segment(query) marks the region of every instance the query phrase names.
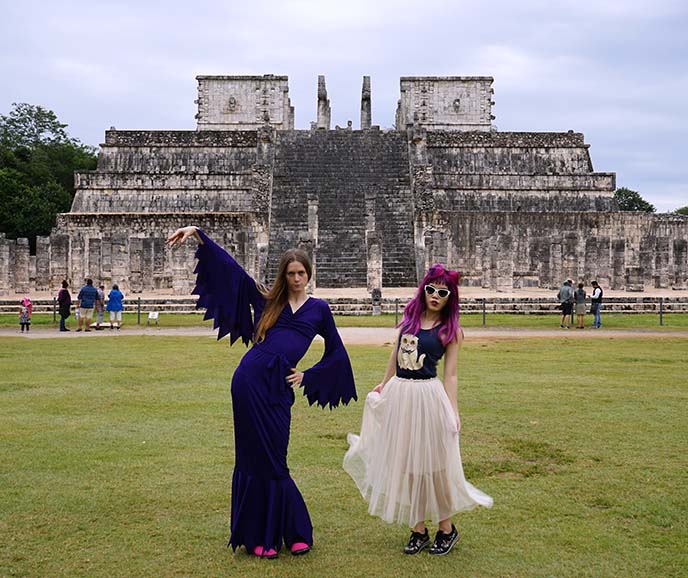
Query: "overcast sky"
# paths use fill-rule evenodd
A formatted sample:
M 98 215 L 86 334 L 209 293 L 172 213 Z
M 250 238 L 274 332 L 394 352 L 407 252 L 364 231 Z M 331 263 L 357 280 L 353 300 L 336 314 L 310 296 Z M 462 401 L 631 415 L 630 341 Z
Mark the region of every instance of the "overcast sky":
M 662 213 L 688 204 L 688 32 L 688 2 L 681 0 L 583 0 L 562 2 L 553 0 L 413 0 L 349 0 L 338 2 L 323 0 L 170 0 L 160 1 L 0 0 L 0 114 L 7 114 L 13 102 L 25 102 L 53 109 L 72 135 L 93 146 L 103 141 L 105 129 L 195 129 L 197 75 L 273 74 L 288 75 L 291 100 L 296 110 L 296 128 L 307 128 L 316 117 L 317 76 L 324 73 L 332 109 L 332 124 L 359 126 L 362 75 L 371 75 L 373 124 L 392 127 L 401 76 L 419 75 L 494 76 L 495 124 L 501 131 L 576 131 L 584 133 L 596 171 L 617 173 L 617 185 L 636 189 Z

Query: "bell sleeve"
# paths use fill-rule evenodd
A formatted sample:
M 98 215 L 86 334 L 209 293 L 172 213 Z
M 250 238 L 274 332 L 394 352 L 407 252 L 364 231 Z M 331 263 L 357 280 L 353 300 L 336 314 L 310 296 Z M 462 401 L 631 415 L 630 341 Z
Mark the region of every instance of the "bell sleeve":
M 196 309 L 205 308 L 204 320 L 214 319 L 214 329 L 218 329 L 218 340 L 229 334 L 231 345 L 240 337 L 244 344 L 248 345 L 254 334 L 254 319 L 251 308 L 262 311 L 264 300 L 254 281 L 234 259 L 222 248 L 213 241 L 201 230 L 196 229 L 203 243 L 198 246 L 195 256 L 198 262 L 194 272 L 197 276 L 196 285 L 192 293 L 199 296 Z
M 350 360 L 339 335 L 331 312 L 327 304 L 323 302 L 321 327 L 318 333 L 324 338 L 325 348 L 322 358 L 318 363 L 304 372 L 302 383 L 304 391 L 310 405 L 316 403 L 324 408 L 328 403 L 331 409 L 338 406 L 340 402 L 347 404 L 352 399 L 357 400 L 354 378 Z

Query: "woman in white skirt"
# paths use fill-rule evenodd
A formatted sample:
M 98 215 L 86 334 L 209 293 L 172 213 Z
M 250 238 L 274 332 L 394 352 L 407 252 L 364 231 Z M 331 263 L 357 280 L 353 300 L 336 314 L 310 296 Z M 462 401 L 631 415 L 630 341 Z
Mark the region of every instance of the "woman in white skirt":
M 384 378 L 366 398 L 360 436 L 348 434 L 350 447 L 344 458 L 344 469 L 351 475 L 369 506 L 369 513 L 381 517 L 385 522 L 405 524 L 412 528 L 411 536 L 404 550 L 405 554 L 416 554 L 431 544 L 425 521 L 440 525 L 429 552 L 436 555 L 446 555 L 459 539 L 459 534 L 450 517 L 458 512 L 472 509 L 479 505 L 490 507 L 493 499 L 464 480 L 459 444 L 460 421 L 457 397 L 457 357 L 463 334 L 459 324 L 458 273 L 436 264 L 428 271 L 415 296 L 406 306 L 396 345 L 391 354 Z M 437 378 L 437 363 L 446 352 L 444 383 Z

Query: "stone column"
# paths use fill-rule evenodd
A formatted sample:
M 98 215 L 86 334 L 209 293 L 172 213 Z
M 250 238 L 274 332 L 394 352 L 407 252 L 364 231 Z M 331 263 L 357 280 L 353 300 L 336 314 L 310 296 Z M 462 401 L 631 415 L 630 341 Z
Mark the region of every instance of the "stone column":
M 141 293 L 143 290 L 143 282 L 142 267 L 143 239 L 136 237 L 131 237 L 128 239 L 129 267 L 129 281 L 130 291 L 136 293 Z
M 194 281 L 190 277 L 190 271 L 194 271 L 190 266 L 190 260 L 193 260 L 196 249 L 197 248 L 187 243 L 175 249 L 168 249 L 169 268 L 172 273 L 172 285 L 173 293 L 177 295 L 186 295 L 192 290 Z
M 35 288 L 39 291 L 45 291 L 51 289 L 50 282 L 50 238 L 38 236 L 36 239 L 36 273 Z
M 30 283 L 30 250 L 28 238 L 19 238 L 16 242 L 16 249 L 14 258 L 15 278 L 15 291 L 18 293 L 27 293 L 31 290 Z
M 60 288 L 63 280 L 67 280 L 72 285 L 73 281 L 69 275 L 69 247 L 70 243 L 68 235 L 51 235 L 50 240 L 50 286 L 54 289 Z
M 85 263 L 85 241 L 81 234 L 75 233 L 70 237 L 69 256 L 69 276 L 75 289 L 77 289 L 83 285 L 86 276 Z
M 267 266 L 271 212 L 275 147 L 275 143 L 277 136 L 275 129 L 265 124 L 258 132 L 257 137 L 256 162 L 252 169 L 252 179 L 254 220 L 251 226 L 252 232 L 246 240 L 245 253 L 247 270 L 252 277 L 267 286 Z
M 318 100 L 317 109 L 317 122 L 316 124 L 317 128 L 323 128 L 329 131 L 331 120 L 331 115 L 330 102 L 327 97 L 327 93 L 324 75 L 318 75 L 318 89 L 317 96 Z
M 364 76 L 363 79 L 361 106 L 361 115 L 360 128 L 363 130 L 371 128 L 372 121 L 371 102 L 371 93 L 370 76 Z
M 625 287 L 625 246 L 626 244 L 624 239 L 617 239 L 612 241 L 612 262 L 611 273 L 610 288 L 615 290 L 624 289 Z
M 649 261 L 651 265 L 654 265 L 654 287 L 659 288 L 668 288 L 671 284 L 670 273 L 671 239 L 664 237 L 656 238 L 656 250 L 653 252 L 651 247 L 644 241 L 641 246 L 641 263 L 644 261 Z M 649 272 L 649 270 L 645 274 L 646 278 Z M 654 256 L 654 263 L 651 262 Z
M 377 231 L 376 212 L 378 189 L 373 187 L 365 190 L 365 236 L 366 250 L 367 272 L 367 290 L 371 292 L 375 290 L 381 291 L 382 287 L 383 257 L 383 247 L 381 234 Z
M 129 292 L 130 288 L 129 281 L 129 270 L 128 237 L 128 233 L 115 233 L 111 239 L 111 280 L 113 284 L 118 284 L 120 290 L 125 293 Z
M 597 271 L 597 280 L 601 287 L 606 288 L 611 287 L 612 268 L 610 248 L 610 237 L 602 236 L 598 238 L 597 258 L 598 262 Z
M 507 234 L 502 234 L 498 236 L 496 251 L 496 290 L 499 292 L 513 292 L 514 257 L 513 244 L 513 240 L 511 236 Z
M 549 257 L 550 257 L 549 268 L 552 287 L 557 287 L 561 285 L 565 279 L 564 276 L 562 258 L 562 243 L 555 242 L 550 244 Z
M 10 278 L 9 273 L 10 255 L 9 242 L 6 238 L 4 233 L 0 233 L 0 295 L 7 295 L 10 289 Z
M 674 273 L 673 278 L 673 287 L 676 289 L 684 289 L 688 288 L 688 240 L 684 239 L 675 239 L 673 243 L 673 269 Z
M 108 288 L 112 283 L 112 242 L 111 237 L 101 238 L 101 258 L 100 262 L 102 279 Z
M 98 287 L 103 281 L 101 261 L 101 250 L 102 242 L 100 238 L 95 238 L 91 237 L 88 241 L 88 252 L 89 260 L 88 275 L 92 278 L 94 286 Z
M 432 169 L 428 160 L 427 149 L 426 131 L 416 122 L 408 131 L 409 158 L 411 178 L 411 184 L 414 202 L 414 235 L 417 279 L 418 283 L 422 279 L 427 268 L 426 264 L 428 260 L 428 249 L 425 242 L 432 237 L 426 234 L 426 230 L 432 226 L 434 207 L 434 197 L 433 193 L 434 181 Z
M 141 263 L 142 285 L 142 290 L 145 291 L 154 289 L 154 268 L 153 264 L 154 246 L 154 238 L 146 237 L 141 240 L 142 245 L 141 250 Z
M 317 286 L 317 259 L 319 231 L 319 205 L 318 198 L 309 196 L 308 201 L 308 236 L 303 238 L 309 241 L 302 248 L 308 252 L 313 264 L 313 273 L 312 277 L 309 281 L 308 287 L 308 291 L 311 292 L 315 290 Z

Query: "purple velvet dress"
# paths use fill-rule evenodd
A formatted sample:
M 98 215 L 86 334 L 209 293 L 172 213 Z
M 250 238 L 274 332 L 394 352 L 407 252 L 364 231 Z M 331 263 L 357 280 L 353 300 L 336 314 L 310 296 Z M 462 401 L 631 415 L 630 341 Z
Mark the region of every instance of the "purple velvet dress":
M 243 357 L 233 375 L 231 389 L 233 408 L 236 458 L 232 484 L 231 533 L 229 544 L 234 549 L 243 544 L 251 552 L 258 545 L 279 550 L 283 542 L 289 547 L 296 542 L 313 543 L 311 521 L 304 500 L 289 473 L 287 458 L 292 406 L 296 397 L 286 378 L 306 352 L 317 333 L 325 339 L 325 351 L 319 363 L 305 371 L 302 386 L 310 404 L 333 407 L 357 399 L 351 365 L 326 301 L 310 297 L 295 313 L 286 305 L 274 326 L 269 329 L 263 341 L 253 345 Z M 205 320 L 213 317 L 219 340 L 229 333 L 231 344 L 240 338 L 248 345 L 266 302 L 252 279 L 231 256 L 199 230 L 203 243 L 197 250 L 197 284 L 193 293 L 199 295 L 197 308 L 206 308 Z

